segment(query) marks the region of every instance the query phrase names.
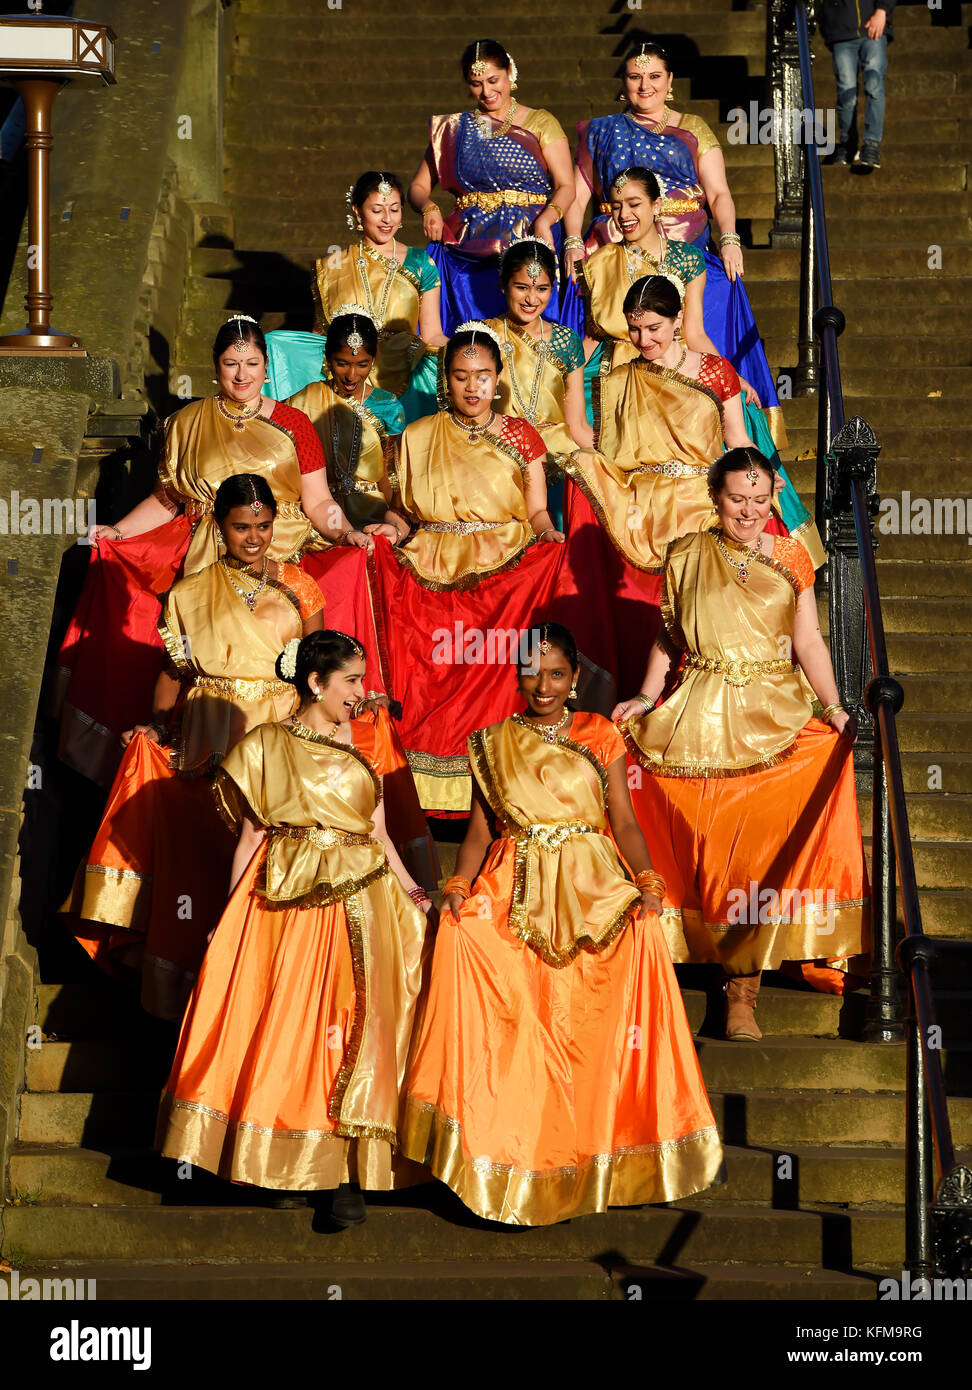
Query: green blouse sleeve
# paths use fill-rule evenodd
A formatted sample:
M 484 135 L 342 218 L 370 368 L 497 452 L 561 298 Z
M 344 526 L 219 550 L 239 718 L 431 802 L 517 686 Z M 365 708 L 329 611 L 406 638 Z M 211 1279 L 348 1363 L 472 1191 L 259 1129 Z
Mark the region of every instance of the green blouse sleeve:
M 703 251 L 689 243 L 669 241 L 665 256 L 666 262 L 682 279 L 686 285 L 706 271 Z
M 418 277 L 420 295 L 440 286 L 440 278 L 436 268 L 426 252 L 417 248 L 408 248 L 404 265 Z
M 569 372 L 585 366 L 585 357 L 582 339 L 571 329 L 564 325 L 554 325 L 552 337 L 552 344 L 558 356 L 567 365 Z

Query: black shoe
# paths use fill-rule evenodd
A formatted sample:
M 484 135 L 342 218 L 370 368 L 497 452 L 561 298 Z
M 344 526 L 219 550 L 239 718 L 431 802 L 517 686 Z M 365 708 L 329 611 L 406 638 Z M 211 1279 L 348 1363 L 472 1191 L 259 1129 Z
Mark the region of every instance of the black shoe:
M 854 172 L 868 173 L 880 168 L 880 147 L 877 142 L 869 141 L 864 141 L 854 163 Z
M 831 154 L 823 158 L 823 163 L 829 165 L 849 165 L 851 161 L 848 147 L 846 143 L 838 144 Z
M 357 1184 L 342 1183 L 335 1192 L 331 1204 L 331 1220 L 340 1227 L 345 1228 L 362 1224 L 366 1219 L 367 1212 L 364 1198 Z
M 308 1193 L 299 1191 L 279 1190 L 268 1190 L 268 1206 L 276 1210 L 288 1210 L 306 1207 L 308 1203 Z

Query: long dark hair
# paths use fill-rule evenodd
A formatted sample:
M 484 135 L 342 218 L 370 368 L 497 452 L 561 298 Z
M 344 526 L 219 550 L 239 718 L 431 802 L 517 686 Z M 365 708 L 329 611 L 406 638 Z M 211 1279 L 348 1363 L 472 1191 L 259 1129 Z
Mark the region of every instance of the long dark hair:
M 360 644 L 353 638 L 336 630 L 328 629 L 308 634 L 301 639 L 296 655 L 295 671 L 292 676 L 285 675 L 280 668 L 284 657 L 283 651 L 277 658 L 276 671 L 278 678 L 295 685 L 302 701 L 311 700 L 311 692 L 307 678 L 312 673 L 318 674 L 325 683 L 333 673 L 344 668 L 352 659 L 364 657 L 364 651 Z

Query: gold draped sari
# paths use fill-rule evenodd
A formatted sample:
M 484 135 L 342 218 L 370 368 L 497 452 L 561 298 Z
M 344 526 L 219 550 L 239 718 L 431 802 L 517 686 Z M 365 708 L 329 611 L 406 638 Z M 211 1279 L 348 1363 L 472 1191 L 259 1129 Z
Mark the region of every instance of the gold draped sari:
M 513 718 L 474 733 L 468 741 L 470 764 L 480 788 L 501 824 L 501 836 L 515 843 L 514 894 L 509 910 L 509 927 L 550 965 L 565 967 L 581 949 L 602 951 L 626 925 L 641 895 L 623 875 L 616 848 L 608 835 L 606 773 L 589 747 L 568 737 L 550 745 L 536 730 Z
M 357 529 L 382 522 L 392 496 L 388 473 L 394 457 L 394 443 L 383 421 L 365 406 L 338 396 L 327 381 L 311 382 L 291 398 L 288 403 L 308 415 L 321 441 L 326 459 L 328 482 L 333 496 L 339 501 L 350 525 Z
M 314 294 L 319 313 L 320 328 L 325 331 L 338 310 L 346 304 L 360 304 L 371 311 L 379 329 L 378 353 L 372 375 L 376 385 L 399 397 L 407 388 L 412 370 L 426 349 L 417 332 L 421 294 L 418 276 L 395 258 L 386 256 L 360 243 L 315 262 Z
M 267 838 L 224 911 L 191 1001 L 159 1118 L 164 1153 L 185 1155 L 212 1171 L 263 1186 L 308 1189 L 334 1187 L 348 1174 L 348 1141 L 354 1141 L 358 1181 L 367 1188 L 392 1186 L 391 1154 L 397 1143 L 399 1103 L 420 980 L 425 919 L 392 873 L 380 842 L 373 838 L 373 814 L 382 794 L 380 779 L 363 750 L 320 736 L 306 737 L 281 724 L 254 729 L 229 755 L 216 776 L 219 809 L 235 830 L 247 813 L 267 829 Z M 371 738 L 358 722 L 354 738 Z M 340 964 L 350 951 L 350 972 Z
M 666 547 L 680 535 L 707 527 L 714 518 L 706 480 L 709 464 L 723 452 L 722 406 L 714 392 L 697 381 L 638 358 L 594 382 L 596 450 L 575 450 L 565 468 L 584 493 L 615 548 L 636 568 L 652 573 L 660 572 Z
M 665 565 L 663 615 L 672 642 L 686 653 L 686 665 L 677 689 L 652 714 L 630 720 L 627 733 L 647 766 L 658 775 L 686 777 L 727 776 L 769 766 L 784 756 L 813 713 L 805 686 L 788 657 L 798 593 L 798 578 L 775 558 L 760 557 L 748 567 L 749 577 L 744 585 L 721 552 L 716 534 L 708 532 L 681 538 L 670 548 Z M 743 552 L 730 545 L 730 553 L 737 557 Z M 775 547 L 785 549 L 778 537 Z
M 498 395 L 497 408 L 501 413 L 523 417 L 540 433 L 554 462 L 562 469 L 566 457 L 576 446 L 565 421 L 566 381 L 572 366 L 562 360 L 545 339 L 543 344 L 505 316 L 486 321 L 500 337 L 503 366 L 497 384 Z M 551 325 L 544 323 L 544 332 L 550 334 Z
M 172 500 L 185 505 L 188 517 L 198 519 L 182 569 L 187 576 L 218 559 L 218 533 L 212 510 L 214 497 L 221 483 L 236 474 L 255 473 L 265 478 L 279 506 L 268 557 L 297 563 L 306 551 L 326 546 L 300 506 L 300 469 L 295 443 L 285 429 L 263 416 L 252 419 L 240 430 L 221 414 L 213 397 L 184 406 L 166 421 L 164 450 L 159 469 L 159 482 Z
M 296 691 L 292 684 L 275 678 L 275 660 L 287 642 L 303 633 L 299 598 L 283 579 L 269 579 L 250 608 L 233 584 L 252 589 L 252 582 L 219 561 L 177 583 L 165 598 L 158 627 L 167 655 L 188 689 L 180 709 L 179 739 L 173 754 L 173 765 L 182 773 L 206 772 L 216 765 L 250 728 L 289 717 L 297 705 Z
M 468 429 L 456 424 L 447 411 L 408 424 L 400 439 L 396 470 L 402 503 L 407 515 L 417 523 L 417 531 L 397 552 L 421 586 L 436 590 L 465 588 L 516 564 L 534 539 L 527 512 L 524 476 L 529 461 L 513 445 L 494 432 L 500 423 L 471 441 Z

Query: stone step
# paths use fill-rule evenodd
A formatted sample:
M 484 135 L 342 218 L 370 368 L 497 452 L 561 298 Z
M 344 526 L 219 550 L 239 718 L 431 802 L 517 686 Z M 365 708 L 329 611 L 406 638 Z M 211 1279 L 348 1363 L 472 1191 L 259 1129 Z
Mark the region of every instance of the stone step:
M 81 1144 L 92 1147 L 115 1145 L 128 1147 L 152 1145 L 158 1106 L 158 1092 L 137 1090 L 129 1092 L 69 1093 L 26 1091 L 21 1097 L 19 1139 L 26 1143 Z
M 838 352 L 842 373 L 849 367 L 871 367 L 875 361 L 881 361 L 888 367 L 900 368 L 967 367 L 972 365 L 972 337 L 959 335 L 946 346 L 938 337 L 920 337 L 906 341 L 897 337 L 845 333 L 839 340 Z M 765 352 L 770 363 L 793 367 L 798 361 L 797 325 L 793 323 L 782 325 L 785 331 L 778 336 L 769 336 L 761 321 L 760 328 Z M 779 321 L 774 319 L 772 327 Z
M 935 794 L 947 796 L 972 794 L 972 755 L 949 753 L 932 755 L 926 752 L 903 754 L 902 762 L 906 793 L 922 795 L 929 792 L 929 783 L 936 785 L 941 779 L 941 791 Z M 933 773 L 930 768 L 937 769 Z
M 924 794 L 910 792 L 906 798 L 911 836 L 924 840 L 972 842 L 972 795 L 925 791 Z M 859 794 L 858 803 L 862 826 L 866 829 L 870 826 L 871 804 L 870 794 Z
M 883 558 L 883 544 L 877 561 L 878 583 L 882 598 L 917 596 L 945 596 L 952 592 L 965 593 L 972 591 L 972 546 L 967 560 L 948 563 L 940 561 L 894 560 Z M 930 681 L 938 678 L 929 672 Z
M 6 1244 L 16 1248 L 23 1262 L 87 1260 L 93 1250 L 105 1260 L 176 1261 L 202 1258 L 210 1260 L 312 1262 L 324 1255 L 336 1261 L 434 1261 L 442 1258 L 474 1260 L 592 1260 L 607 1250 L 621 1250 L 631 1263 L 652 1264 L 658 1260 L 763 1263 L 770 1251 L 779 1252 L 787 1263 L 820 1263 L 822 1242 L 839 1229 L 849 1265 L 895 1263 L 903 1251 L 904 1232 L 900 1211 L 795 1211 L 727 1204 L 687 1204 L 669 1208 L 613 1209 L 551 1227 L 517 1227 L 513 1231 L 474 1219 L 440 1183 L 435 1185 L 428 1200 L 435 1210 L 422 1209 L 415 1188 L 408 1195 L 408 1206 L 400 1198 L 370 1199 L 368 1220 L 361 1226 L 339 1233 L 318 1233 L 310 1210 L 277 1211 L 260 1207 L 7 1207 L 4 1219 Z
M 423 34 L 418 35 L 415 17 L 398 10 L 387 14 L 370 7 L 354 18 L 353 31 L 333 25 L 327 31 L 327 51 L 357 59 L 360 54 L 359 32 L 393 40 L 395 54 L 410 58 L 433 52 L 458 70 L 460 50 L 454 33 L 429 23 L 430 13 L 423 5 Z M 581 7 L 561 11 L 557 5 L 543 11 L 545 19 L 558 21 L 545 33 L 523 13 L 508 13 L 502 28 L 504 47 L 517 55 L 529 51 L 572 56 L 578 39 L 588 46 L 597 41 L 611 54 L 617 48 L 618 34 L 607 29 L 591 32 L 598 21 Z M 321 13 L 292 15 L 284 26 L 277 13 L 263 14 L 242 9 L 235 26 L 238 51 L 273 52 L 278 45 L 299 54 L 319 45 L 322 38 Z M 682 25 L 690 32 L 753 34 L 765 39 L 766 17 L 762 11 L 737 11 L 716 3 L 692 9 L 688 25 L 684 7 L 652 9 L 652 32 L 670 34 L 679 32 Z
M 919 270 L 909 266 L 913 273 L 905 275 L 894 287 L 895 302 L 900 312 L 916 310 L 926 315 L 940 306 L 959 304 L 968 293 L 967 280 L 960 277 Z M 746 288 L 757 322 L 761 323 L 766 308 L 785 306 L 796 317 L 798 306 L 798 282 L 796 271 L 788 277 L 776 280 L 752 275 L 747 265 Z M 846 319 L 856 318 L 860 311 L 871 309 L 888 294 L 888 287 L 872 275 L 862 273 L 854 279 L 834 278 L 834 302 L 844 312 Z M 774 253 L 749 252 L 747 261 L 751 262 L 756 255 Z
M 847 1089 L 824 1091 L 767 1089 L 743 1092 L 709 1092 L 719 1131 L 727 1144 L 789 1149 L 818 1144 L 823 1136 L 833 1145 L 902 1146 L 905 1135 L 906 1096 L 902 1093 L 880 1093 Z M 950 1096 L 948 1107 L 955 1145 L 967 1147 L 972 1143 L 972 1098 Z M 759 1014 L 762 1023 L 762 1005 L 760 1001 Z
M 726 1145 L 727 1180 L 692 1199 L 689 1205 L 730 1204 L 796 1210 L 811 1203 L 896 1204 L 904 1202 L 904 1148 L 868 1145 L 859 1140 L 850 1145 L 778 1143 L 768 1149 Z M 152 1153 L 111 1155 L 93 1150 L 20 1144 L 11 1153 L 9 1190 L 15 1206 L 119 1208 L 153 1206 L 185 1207 L 191 1195 L 193 1204 L 224 1205 L 226 1187 L 201 1170 L 191 1169 L 191 1176 L 180 1181 L 176 1175 L 177 1165 Z M 444 1240 L 438 1248 L 444 1256 L 455 1254 Z
M 972 941 L 972 895 L 968 892 L 924 888 L 921 894 L 920 901 L 924 931 L 928 934 L 955 941 Z
M 808 1264 L 783 1266 L 692 1263 L 691 1268 L 634 1267 L 609 1261 L 547 1262 L 469 1262 L 367 1263 L 309 1261 L 303 1264 L 246 1262 L 223 1264 L 205 1261 L 144 1263 L 131 1261 L 35 1264 L 20 1270 L 21 1282 L 28 1277 L 95 1280 L 98 1301 L 323 1301 L 362 1299 L 388 1301 L 419 1299 L 442 1301 L 475 1300 L 602 1300 L 739 1299 L 820 1301 L 873 1300 L 878 1273 L 852 1275 Z
M 946 330 L 939 335 L 929 319 L 914 315 L 914 328 L 909 333 L 907 344 L 912 346 L 915 361 L 925 361 L 929 353 L 939 353 L 945 358 L 953 341 L 961 342 L 968 333 L 968 321 L 962 319 L 960 306 L 943 304 L 936 311 L 936 320 L 940 314 Z M 902 341 L 899 329 L 889 322 L 887 314 L 873 303 L 859 305 L 845 315 L 845 329 L 838 342 L 841 358 L 849 346 L 861 341 L 874 341 L 876 351 L 884 351 Z M 799 328 L 796 306 L 767 305 L 760 311 L 759 326 L 765 339 L 785 336 L 794 341 Z M 908 293 L 907 282 L 902 282 L 902 293 Z M 917 308 L 917 303 L 908 307 Z
M 952 753 L 957 751 L 968 752 L 972 749 L 972 717 L 963 713 L 952 713 L 938 716 L 904 710 L 897 717 L 899 740 L 903 753 Z M 892 657 L 892 665 L 899 665 Z
M 768 1084 L 766 1068 L 776 1068 L 775 1086 L 830 1087 L 845 1075 L 867 1077 L 877 1090 L 895 1090 L 894 1058 L 889 1052 L 842 1040 L 797 1036 L 765 1038 L 758 1048 L 739 1048 L 729 1042 L 700 1038 L 697 1043 L 706 1080 L 716 1090 L 725 1090 L 727 1073 L 732 1075 L 734 1087 L 762 1087 Z M 62 1098 L 95 1093 L 100 1102 L 113 1093 L 119 1097 L 147 1089 L 156 1098 L 165 1079 L 165 1069 L 150 1069 L 142 1055 L 133 1057 L 119 1042 L 107 1041 L 45 1042 L 36 1052 L 29 1052 L 26 1083 L 33 1098 L 46 1093 Z M 920 884 L 928 881 L 948 887 L 967 887 L 971 871 L 965 864 L 972 861 L 972 845 L 917 841 L 914 848 Z M 933 865 L 939 877 L 928 879 Z
M 919 889 L 972 889 L 972 842 L 965 840 L 923 840 L 916 838 L 912 830 L 912 849 L 917 881 Z M 870 835 L 864 834 L 865 847 L 870 858 Z

